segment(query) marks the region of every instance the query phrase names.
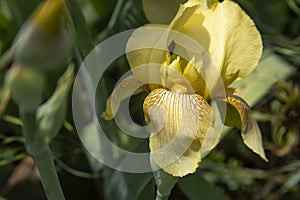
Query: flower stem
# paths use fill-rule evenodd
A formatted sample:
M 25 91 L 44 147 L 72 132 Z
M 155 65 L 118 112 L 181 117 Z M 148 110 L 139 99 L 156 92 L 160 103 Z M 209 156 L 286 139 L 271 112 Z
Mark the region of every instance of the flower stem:
M 25 138 L 25 144 L 29 144 L 33 142 L 34 138 L 34 135 L 36 131 L 36 116 L 35 112 L 29 112 L 23 111 L 20 107 L 20 117 L 22 121 L 23 124 L 22 129 L 23 134 Z
M 48 200 L 63 200 L 65 199 L 61 187 L 56 171 L 51 151 L 48 145 L 44 143 L 44 148 L 37 153 L 35 152 L 37 154 L 31 154 L 33 157 L 38 168 L 41 178 L 43 187 L 46 194 Z
M 155 200 L 168 200 L 169 196 L 164 196 L 157 192 Z
M 20 116 L 22 120 L 23 124 L 23 134 L 25 138 L 25 144 L 27 152 L 32 156 L 39 171 L 41 178 L 42 184 L 48 200 L 65 200 L 57 174 L 54 163 L 51 151 L 48 145 L 42 137 L 36 133 L 36 116 L 35 112 L 28 112 L 20 110 Z
M 150 157 L 150 161 L 151 163 L 152 169 L 157 169 L 159 170 L 154 170 L 153 173 L 157 188 L 156 195 L 156 200 L 166 200 L 168 199 L 170 195 L 172 190 L 176 184 L 179 180 L 179 178 L 177 177 L 175 177 L 163 171 L 163 169 L 159 169 L 158 165 L 155 162 L 152 158 L 153 157 Z

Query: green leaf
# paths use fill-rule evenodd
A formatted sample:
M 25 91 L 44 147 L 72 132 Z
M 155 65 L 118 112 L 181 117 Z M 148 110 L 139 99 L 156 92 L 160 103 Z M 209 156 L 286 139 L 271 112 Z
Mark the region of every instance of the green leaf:
M 71 30 L 71 34 L 73 38 L 75 45 L 77 51 L 79 51 L 79 55 L 76 55 L 76 58 L 80 65 L 82 61 L 90 52 L 94 47 L 94 45 L 91 34 L 88 27 L 82 12 L 81 9 L 80 5 L 78 1 L 74 1 L 68 0 L 66 1 L 67 11 L 68 9 L 67 16 L 67 23 Z
M 127 199 L 134 200 L 139 199 L 139 197 L 143 192 L 146 186 L 149 187 L 154 187 L 152 176 L 152 173 L 145 173 L 141 174 L 135 173 L 128 173 L 117 171 L 113 171 L 113 173 L 105 179 L 105 187 L 104 185 L 106 199 L 127 200 Z M 154 199 L 154 194 L 147 194 L 149 195 L 149 199 Z M 152 183 L 148 184 L 152 181 Z
M 95 172 L 97 173 L 92 173 L 79 170 L 72 167 L 62 161 L 61 159 L 57 158 L 55 160 L 58 165 L 59 166 L 63 169 L 70 174 L 75 176 L 78 177 L 85 179 L 97 179 L 102 177 L 102 174 Z
M 5 68 L 9 66 L 13 59 L 13 54 L 14 56 L 13 52 L 14 53 L 12 48 L 9 49 L 1 55 L 0 60 L 0 71 L 4 70 Z
M 295 186 L 299 184 L 300 182 L 300 173 L 298 170 L 296 173 L 292 173 L 290 177 L 287 180 L 280 188 L 278 192 L 279 195 L 277 196 L 281 197 L 282 196 L 290 190 Z
M 225 200 L 229 199 L 220 188 L 208 182 L 203 179 L 201 174 L 197 172 L 197 174 L 188 175 L 181 179 L 178 183 L 179 186 L 182 191 L 188 198 L 190 200 L 208 199 L 213 200 Z
M 0 52 L 2 55 L 2 51 L 8 47 L 10 43 L 13 38 L 12 30 L 12 26 L 11 21 L 4 16 L 3 13 L 2 14 L 0 9 Z
M 246 146 L 256 153 L 262 158 L 266 161 L 268 161 L 265 155 L 261 134 L 259 127 L 256 121 L 250 114 L 251 114 L 251 110 L 249 106 L 247 105 L 245 101 L 238 97 L 234 96 L 229 96 L 231 97 L 226 97 L 226 101 L 228 106 L 226 112 L 226 114 L 225 125 L 232 126 L 233 126 L 241 130 L 242 139 Z
M 12 14 L 13 21 L 12 23 L 14 26 L 16 33 L 25 21 L 32 13 L 42 0 L 32 0 L 28 1 L 18 0 L 10 1 L 12 0 L 7 0 L 7 2 L 10 8 L 10 10 Z
M 117 27 L 118 26 L 122 27 L 117 31 L 122 31 L 134 28 L 136 28 L 146 23 L 146 18 L 144 14 L 142 9 L 142 5 L 140 0 L 129 0 L 128 2 L 127 0 L 120 14 L 118 23 L 114 24 L 117 26 L 114 26 L 118 29 Z
M 92 3 L 94 7 L 97 11 L 100 17 L 101 18 L 105 16 L 110 13 L 113 9 L 117 1 L 118 0 L 109 0 L 111 1 L 103 0 L 91 0 Z
M 6 146 L 6 147 L 1 149 L 0 163 L 0 167 L 3 166 L 7 165 L 20 160 L 26 156 L 26 153 L 25 155 L 23 147 L 21 147 L 21 150 L 18 146 L 17 148 L 15 147 Z
M 107 26 L 97 37 L 97 42 L 100 42 L 109 37 L 120 32 L 139 27 L 147 22 L 146 18 L 143 11 L 142 6 L 141 0 L 118 0 L 112 15 Z
M 138 198 L 136 199 L 141 200 L 152 200 L 156 197 L 154 196 L 155 192 L 155 184 L 153 179 L 151 179 L 148 184 L 147 184 L 143 190 L 140 194 Z
M 80 136 L 82 141 L 84 141 L 84 143 L 88 144 L 89 148 L 93 150 L 93 153 L 96 153 L 95 152 L 101 156 L 102 152 L 102 148 L 100 144 L 101 142 L 96 122 L 95 123 L 94 121 L 87 124 L 86 124 L 82 130 L 82 134 Z M 93 156 L 87 151 L 86 152 L 86 156 L 89 163 L 93 171 L 100 171 L 102 168 L 103 170 L 103 164 L 101 163 Z M 98 155 L 95 156 L 98 157 Z
M 154 184 L 153 175 L 151 172 L 147 173 L 130 173 L 114 170 L 110 168 L 105 167 L 103 172 L 104 176 L 104 192 L 106 199 L 126 200 L 128 199 L 133 200 L 140 199 L 144 199 L 141 197 L 145 196 L 145 192 L 149 191 L 153 191 L 153 193 L 148 193 L 146 199 L 153 200 L 154 198 Z M 145 147 L 149 145 L 145 142 L 140 143 L 133 151 L 140 152 L 145 152 Z M 105 156 L 110 156 L 107 158 L 114 157 L 110 159 L 114 159 L 118 156 L 116 151 L 109 152 L 109 150 L 105 148 L 105 152 L 102 151 L 101 153 L 105 153 Z M 119 157 L 120 167 L 122 164 L 122 158 L 124 157 Z
M 280 32 L 284 30 L 286 27 L 286 23 L 290 23 L 290 19 L 291 19 L 288 14 L 289 12 L 287 4 L 287 1 L 275 0 L 266 1 L 254 0 L 249 1 L 241 0 L 236 0 L 249 14 L 254 20 L 258 26 L 258 28 L 264 32 L 268 32 L 273 33 L 276 31 Z M 274 12 L 278 18 L 278 20 L 274 20 Z M 268 7 L 268 9 L 264 8 Z
M 20 118 L 9 115 L 4 115 L 3 117 L 3 121 L 5 121 L 11 124 L 18 126 L 22 126 L 23 124 Z

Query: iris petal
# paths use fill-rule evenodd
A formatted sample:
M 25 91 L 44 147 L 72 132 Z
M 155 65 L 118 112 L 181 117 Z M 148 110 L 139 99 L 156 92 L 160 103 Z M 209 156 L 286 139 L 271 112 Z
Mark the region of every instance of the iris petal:
M 132 70 L 133 69 L 142 65 L 147 65 L 147 70 L 139 71 L 133 71 L 133 72 L 138 80 L 143 81 L 147 80 L 147 82 L 157 82 L 157 80 L 161 80 L 160 73 L 155 66 L 155 64 L 163 64 L 168 56 L 169 52 L 164 50 L 167 50 L 172 41 L 172 37 L 170 35 L 170 30 L 177 30 L 182 27 L 194 12 L 200 7 L 201 3 L 195 0 L 192 0 L 180 6 L 179 10 L 176 15 L 172 21 L 168 26 L 166 25 L 149 24 L 139 28 L 134 31 L 132 35 L 127 42 L 126 51 L 127 52 L 126 56 Z M 150 85 L 150 89 L 156 89 L 155 85 Z
M 256 153 L 262 158 L 266 161 L 268 161 L 268 159 L 267 159 L 263 148 L 262 139 L 261 133 L 258 125 L 255 119 L 252 118 L 250 114 L 251 111 L 249 106 L 240 98 L 238 97 L 233 96 L 225 98 L 227 103 L 228 103 L 226 115 L 225 125 L 233 126 L 241 130 L 242 138 L 246 146 Z
M 135 94 L 145 91 L 145 87 L 143 83 L 137 80 L 132 76 L 130 76 L 120 82 L 115 88 L 113 92 L 109 97 L 106 102 L 106 108 L 105 112 L 103 112 L 100 116 L 107 120 L 112 120 L 115 115 L 119 109 L 121 102 L 127 98 Z
M 208 98 L 209 94 L 208 88 L 206 87 L 206 83 L 202 76 L 202 75 L 206 75 L 205 71 L 204 70 L 203 60 L 195 59 L 197 58 L 193 57 L 186 66 L 183 73 L 183 76 L 187 78 L 192 86 L 195 92 L 199 94 L 205 98 Z
M 144 102 L 144 111 L 146 120 L 151 126 L 150 147 L 151 155 L 153 159 L 163 170 L 172 175 L 181 177 L 187 174 L 195 172 L 201 161 L 201 145 L 206 135 L 209 128 L 214 122 L 214 118 L 213 111 L 204 98 L 197 94 L 184 94 L 171 92 L 164 89 L 155 89 L 146 98 Z
M 165 50 L 168 46 L 168 38 L 167 26 L 161 25 L 154 25 L 150 24 L 139 28 L 134 31 L 128 41 L 126 47 L 126 56 L 131 68 L 133 73 L 139 81 L 150 83 L 157 83 L 161 80 L 159 67 L 164 63 L 167 57 L 169 57 L 169 52 Z M 150 86 L 152 89 L 156 88 L 155 84 Z
M 198 14 L 193 15 L 180 31 L 181 32 L 197 40 L 208 52 L 211 58 L 218 68 L 225 84 L 227 86 L 237 79 L 244 77 L 250 73 L 257 65 L 262 53 L 262 42 L 260 34 L 252 20 L 236 3 L 226 0 L 221 3 L 217 3 L 212 9 L 206 10 Z M 175 41 L 175 42 L 180 43 L 180 41 Z M 184 44 L 180 44 L 179 45 L 184 46 Z
M 169 28 L 175 30 L 179 30 L 189 19 L 194 13 L 196 10 L 200 8 L 201 4 L 202 3 L 196 0 L 189 0 L 189 1 L 182 5 L 180 5 L 179 9 L 176 15 L 168 27 Z

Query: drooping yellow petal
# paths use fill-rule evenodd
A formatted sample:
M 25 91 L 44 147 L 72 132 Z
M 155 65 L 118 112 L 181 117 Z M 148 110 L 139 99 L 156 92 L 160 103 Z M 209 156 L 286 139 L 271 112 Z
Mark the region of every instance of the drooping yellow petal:
M 106 102 L 106 110 L 100 115 L 106 120 L 112 120 L 115 115 L 119 109 L 121 102 L 127 98 L 135 94 L 137 94 L 143 91 L 145 91 L 141 88 L 144 84 L 136 79 L 132 76 L 130 76 L 120 82 L 113 91 L 113 92 Z
M 212 60 L 218 68 L 221 74 L 226 86 L 227 86 L 238 78 L 244 77 L 254 70 L 262 54 L 262 42 L 261 37 L 254 23 L 248 15 L 235 3 L 231 1 L 226 0 L 221 3 L 215 4 L 212 9 L 206 10 L 198 14 L 194 14 L 180 31 L 198 41 L 208 52 Z M 175 43 L 180 43 L 180 41 L 175 41 Z M 179 45 L 184 46 L 184 43 Z
M 181 177 L 187 174 L 195 172 L 201 161 L 201 145 L 211 124 L 213 124 L 214 118 L 212 110 L 206 101 L 200 95 L 194 94 L 183 94 L 171 92 L 164 89 L 155 89 L 146 98 L 144 102 L 144 111 L 146 120 L 150 125 L 152 132 L 150 138 L 150 149 L 152 158 L 163 170 L 172 175 Z
M 249 107 L 241 98 L 232 96 L 226 98 L 227 106 L 225 125 L 233 126 L 241 130 L 241 133 L 243 141 L 247 147 L 257 154 L 266 161 L 268 161 L 267 157 L 266 159 L 265 153 L 263 147 L 262 138 L 260 130 L 256 120 L 251 117 L 250 114 L 251 111 Z

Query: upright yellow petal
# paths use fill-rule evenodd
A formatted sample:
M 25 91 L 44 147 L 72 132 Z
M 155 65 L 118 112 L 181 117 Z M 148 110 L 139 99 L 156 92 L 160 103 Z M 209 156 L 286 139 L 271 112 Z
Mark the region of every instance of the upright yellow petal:
M 167 57 L 169 57 L 167 49 L 168 49 L 168 37 L 167 27 L 162 25 L 154 25 L 150 24 L 139 28 L 135 30 L 129 39 L 126 46 L 126 56 L 130 66 L 134 74 L 138 80 L 148 83 L 150 82 L 154 83 L 158 83 L 161 81 L 160 72 L 160 66 L 165 62 Z
M 183 76 L 187 78 L 192 86 L 195 92 L 205 98 L 206 98 L 209 96 L 209 92 L 207 87 L 206 84 L 206 80 L 205 82 L 202 76 L 206 74 L 205 71 L 204 65 L 203 64 L 203 60 L 195 59 L 197 58 L 193 57 L 186 66 L 183 73 Z
M 262 54 L 262 42 L 260 34 L 251 18 L 235 3 L 231 1 L 226 0 L 221 3 L 218 3 L 210 9 L 204 11 L 199 14 L 194 14 L 180 31 L 195 39 L 207 50 L 212 60 L 218 68 L 226 85 L 227 86 L 238 78 L 244 77 L 254 70 Z
M 168 63 L 166 63 L 161 67 L 162 85 L 166 88 L 171 91 L 176 91 L 180 93 L 194 93 L 194 91 L 188 80 L 182 75 L 181 65 L 181 61 L 179 56 L 168 65 L 165 65 Z
M 202 1 L 202 7 L 197 11 L 198 13 L 200 9 L 200 11 L 203 10 L 210 9 L 219 1 L 217 0 L 200 0 L 201 3 Z
M 144 102 L 144 109 L 146 121 L 150 124 L 152 132 L 150 138 L 150 149 L 152 158 L 163 170 L 172 175 L 181 177 L 187 174 L 195 172 L 198 167 L 201 160 L 201 145 L 211 124 L 213 124 L 214 118 L 212 110 L 206 101 L 200 95 L 194 94 L 183 94 L 171 92 L 163 89 L 155 89 L 146 98 Z
M 197 0 L 189 0 L 184 4 L 180 5 L 179 9 L 177 13 L 172 21 L 169 25 L 168 28 L 175 30 L 177 30 L 181 29 L 184 25 L 197 10 L 201 6 L 201 2 Z
M 191 0 L 186 3 L 180 6 L 179 10 L 176 15 L 172 21 L 168 26 L 166 25 L 149 24 L 135 30 L 132 35 L 129 39 L 127 43 L 126 49 L 127 55 L 126 53 L 127 59 L 132 69 L 142 65 L 146 66 L 146 70 L 138 70 L 138 69 L 133 72 L 137 78 L 141 81 L 152 82 L 160 82 L 157 80 L 161 80 L 160 73 L 157 67 L 157 64 L 163 64 L 166 59 L 168 52 L 168 48 L 172 41 L 173 33 L 171 38 L 170 31 L 171 29 L 176 30 L 180 29 L 188 20 L 195 11 L 200 7 L 201 3 L 195 0 Z M 155 86 L 151 85 L 150 89 L 155 89 Z

